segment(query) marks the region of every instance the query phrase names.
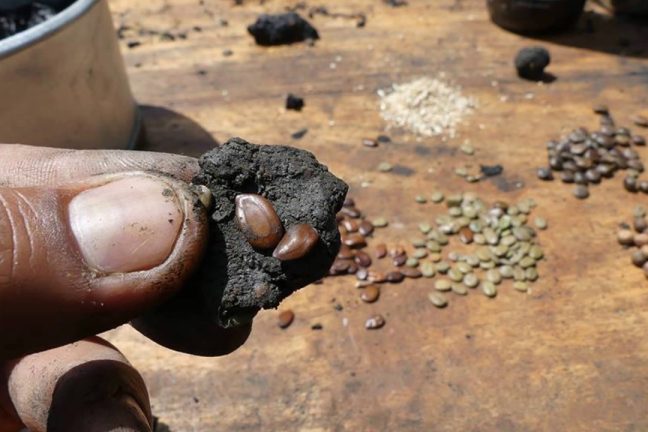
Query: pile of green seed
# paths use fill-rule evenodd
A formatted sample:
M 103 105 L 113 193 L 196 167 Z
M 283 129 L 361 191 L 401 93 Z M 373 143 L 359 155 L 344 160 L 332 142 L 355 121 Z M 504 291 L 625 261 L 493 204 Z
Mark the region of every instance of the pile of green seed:
M 537 230 L 547 229 L 547 221 L 539 216 L 530 221 L 531 214 L 536 205 L 532 199 L 523 200 L 515 204 L 497 202 L 490 206 L 471 193 L 451 195 L 446 198 L 441 192 L 434 192 L 428 199 L 435 203 L 446 203 L 448 213 L 437 216 L 433 224 L 421 222 L 418 227 L 423 237 L 412 240 L 415 251 L 405 265 L 419 268 L 424 278 L 437 277 L 434 284 L 434 291 L 429 294 L 429 299 L 436 307 L 444 307 L 448 304 L 447 291 L 459 295 L 466 295 L 470 289 L 478 289 L 487 297 L 495 297 L 498 292 L 498 287 L 504 280 L 512 280 L 514 289 L 521 292 L 528 292 L 530 284 L 538 279 L 537 263 L 545 256 L 537 241 Z M 462 254 L 455 251 L 448 251 L 451 236 L 457 236 L 462 243 L 474 246 L 469 254 Z

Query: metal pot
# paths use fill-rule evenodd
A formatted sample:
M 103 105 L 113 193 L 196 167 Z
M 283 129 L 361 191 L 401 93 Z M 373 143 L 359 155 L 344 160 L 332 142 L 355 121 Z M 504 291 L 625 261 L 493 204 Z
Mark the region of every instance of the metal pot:
M 108 6 L 107 0 L 78 0 L 54 17 L 34 27 L 0 41 L 0 142 L 71 148 L 132 148 L 140 135 L 140 113 L 131 92 Z
M 487 0 L 487 5 L 492 21 L 498 25 L 508 30 L 519 33 L 543 33 L 565 29 L 577 21 L 583 10 L 586 0 Z

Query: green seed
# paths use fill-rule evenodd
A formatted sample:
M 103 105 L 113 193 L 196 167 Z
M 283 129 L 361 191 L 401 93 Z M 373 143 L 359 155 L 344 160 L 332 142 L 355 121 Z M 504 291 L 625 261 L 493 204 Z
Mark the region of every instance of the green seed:
M 518 242 L 516 245 L 517 250 L 525 254 L 529 252 L 531 248 L 531 243 L 527 242 Z
M 447 215 L 438 215 L 435 220 L 436 224 L 440 226 L 443 225 L 450 223 L 452 220 L 452 218 Z
M 405 265 L 408 267 L 416 267 L 420 264 L 419 263 L 418 259 L 411 257 L 406 260 Z
M 452 281 L 459 282 L 463 279 L 463 274 L 460 270 L 455 267 L 452 267 L 448 272 L 448 276 Z
M 466 255 L 464 259 L 466 263 L 472 267 L 478 267 L 480 263 L 480 259 L 475 255 Z
M 526 280 L 526 275 L 525 270 L 520 267 L 515 267 L 513 270 L 513 279 L 516 281 L 522 281 Z
M 499 236 L 492 228 L 488 227 L 483 230 L 483 232 L 484 236 L 487 243 L 491 245 L 495 245 L 499 243 Z
M 531 209 L 527 201 L 522 201 L 517 204 L 517 207 L 520 212 L 521 213 L 525 214 L 529 214 L 531 210 Z
M 473 241 L 475 244 L 482 245 L 486 244 L 486 240 L 484 235 L 482 234 L 475 234 L 473 237 Z
M 438 308 L 443 308 L 447 306 L 447 300 L 445 296 L 439 293 L 433 292 L 432 292 L 428 294 L 428 298 L 432 304 Z
M 448 253 L 448 259 L 454 262 L 458 262 L 461 257 L 458 252 L 454 251 L 452 251 Z
M 452 207 L 448 210 L 448 214 L 453 217 L 460 217 L 462 214 L 461 208 L 457 207 Z
M 513 229 L 513 234 L 518 240 L 523 241 L 528 241 L 531 239 L 531 235 L 529 231 L 530 230 L 524 229 L 527 227 L 517 227 Z
M 537 271 L 536 269 L 532 267 L 533 268 L 527 268 L 525 272 L 526 279 L 529 281 L 533 281 L 532 282 L 537 280 L 539 276 Z
M 449 239 L 447 235 L 443 233 L 439 232 L 438 233 L 435 240 L 441 245 L 446 245 L 449 243 Z
M 535 246 L 531 246 L 528 252 L 529 257 L 533 258 L 534 260 L 538 260 L 542 259 L 544 255 L 543 250 L 537 245 L 533 245 Z
M 473 220 L 475 221 L 471 221 L 469 225 L 469 229 L 474 233 L 479 233 L 482 231 L 483 227 L 482 223 L 478 220 Z
M 424 249 L 418 249 L 414 251 L 413 256 L 414 258 L 419 259 L 425 258 L 428 254 L 426 250 Z M 423 246 L 425 246 L 425 243 L 423 243 Z
M 515 216 L 512 221 L 512 225 L 518 227 L 516 226 L 521 226 L 527 223 L 528 219 L 528 216 L 523 214 L 521 214 L 516 216 Z
M 528 290 L 528 284 L 522 281 L 518 281 L 513 284 L 513 288 L 521 292 L 527 292 Z
M 442 257 L 443 256 L 439 253 L 430 253 L 428 257 L 432 262 L 437 263 L 441 261 Z
M 508 265 L 504 265 L 499 268 L 499 271 L 502 277 L 508 279 L 512 278 L 514 272 L 512 267 Z
M 427 199 L 422 195 L 418 195 L 415 197 L 415 201 L 420 204 L 423 204 L 427 202 Z
M 435 267 L 432 263 L 428 262 L 425 262 L 421 264 L 420 268 L 421 274 L 422 272 L 423 277 L 430 278 L 435 276 L 436 272 Z
M 466 177 L 468 173 L 466 168 L 464 167 L 456 167 L 454 171 L 457 176 L 462 177 Z
M 449 280 L 445 279 L 436 280 L 434 286 L 436 290 L 441 291 L 449 291 L 451 288 L 451 283 Z
M 438 242 L 434 241 L 430 241 L 426 243 L 426 248 L 431 252 L 441 252 L 442 249 Z
M 494 269 L 493 269 L 486 272 L 486 279 L 494 284 L 498 284 L 502 281 L 502 276 L 498 270 Z
M 520 211 L 516 206 L 512 205 L 513 206 L 509 206 L 506 212 L 508 215 L 513 216 L 517 215 L 521 212 Z
M 443 261 L 440 261 L 440 262 L 436 264 L 436 271 L 444 274 L 448 272 L 450 268 L 450 266 L 447 262 Z
M 389 172 L 393 169 L 393 165 L 387 162 L 382 162 L 377 166 L 378 171 L 383 172 Z
M 486 270 L 495 268 L 495 262 L 491 261 L 484 261 L 486 262 L 481 262 L 479 265 L 479 267 Z
M 471 183 L 475 183 L 479 181 L 480 179 L 480 177 L 471 175 L 469 175 L 465 178 L 467 182 Z
M 646 209 L 642 206 L 639 205 L 634 208 L 633 215 L 635 217 L 641 218 L 646 216 Z
M 477 258 L 481 261 L 492 261 L 495 257 L 491 250 L 489 248 L 485 247 L 479 247 L 481 248 L 477 249 L 476 254 Z
M 506 235 L 500 240 L 500 244 L 504 245 L 505 246 L 511 246 L 517 243 L 517 239 L 514 236 L 510 235 Z
M 375 218 L 372 222 L 372 224 L 374 227 L 381 228 L 388 226 L 388 222 L 386 218 L 382 217 L 377 217 L 379 218 Z
M 499 245 L 494 247 L 490 250 L 498 257 L 502 257 L 506 255 L 509 250 L 509 247 L 505 245 Z
M 413 246 L 416 248 L 425 248 L 426 242 L 424 239 L 415 239 L 411 241 L 412 246 Z
M 443 193 L 439 192 L 433 192 L 430 197 L 430 200 L 435 203 L 439 203 L 443 201 L 444 197 Z
M 475 288 L 478 284 L 479 286 L 479 279 L 475 274 L 471 273 L 464 275 L 463 282 L 463 284 L 470 288 Z
M 462 152 L 467 155 L 473 155 L 475 151 L 471 144 L 467 144 L 469 143 L 465 143 L 460 146 L 461 153 Z
M 532 258 L 527 256 L 527 257 L 522 258 L 519 263 L 520 267 L 524 268 L 525 269 L 536 266 L 535 265 L 535 260 Z
M 540 217 L 536 217 L 534 221 L 535 226 L 539 229 L 541 230 L 545 230 L 548 226 L 547 222 L 544 218 Z
M 484 295 L 491 298 L 495 297 L 497 294 L 497 289 L 495 285 L 492 282 L 488 281 L 484 281 L 481 285 L 481 289 Z
M 447 197 L 446 202 L 446 204 L 449 208 L 454 207 L 461 205 L 463 198 L 461 194 L 454 194 L 452 195 Z
M 511 218 L 507 216 L 503 216 L 503 217 L 499 219 L 498 223 L 498 227 L 500 230 L 504 230 L 508 229 L 511 225 Z
M 456 267 L 461 273 L 466 274 L 471 272 L 472 271 L 472 267 L 468 264 L 465 262 L 460 262 L 456 264 Z
M 424 234 L 427 234 L 432 228 L 430 224 L 428 223 L 419 223 L 418 227 L 420 231 Z
M 470 219 L 464 216 L 460 216 L 462 217 L 457 218 L 455 222 L 460 228 L 468 227 L 468 226 L 470 223 Z
M 465 286 L 459 283 L 454 283 L 451 285 L 451 289 L 454 294 L 461 295 L 467 295 L 468 292 Z
M 467 205 L 462 207 L 462 212 L 464 216 L 470 219 L 474 219 L 477 215 L 477 211 L 474 207 L 470 205 Z

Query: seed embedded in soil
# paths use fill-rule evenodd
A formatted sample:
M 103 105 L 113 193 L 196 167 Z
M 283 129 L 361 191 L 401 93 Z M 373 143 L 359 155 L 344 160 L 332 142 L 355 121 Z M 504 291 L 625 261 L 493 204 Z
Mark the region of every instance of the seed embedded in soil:
M 278 318 L 278 326 L 283 329 L 284 329 L 290 326 L 294 320 L 295 316 L 293 311 L 291 310 L 286 310 L 279 313 Z
M 385 320 L 383 316 L 379 314 L 376 314 L 367 319 L 365 323 L 365 328 L 369 330 L 374 330 L 382 328 L 385 324 Z
M 438 308 L 442 308 L 446 307 L 448 303 L 447 299 L 443 294 L 436 292 L 432 292 L 428 294 L 428 298 L 432 304 Z
M 309 224 L 299 224 L 289 227 L 285 234 L 273 252 L 273 257 L 283 261 L 295 260 L 303 257 L 309 253 L 319 240 L 319 235 L 315 229 Z
M 254 248 L 261 249 L 269 249 L 278 245 L 284 234 L 284 230 L 280 220 L 270 201 L 260 195 L 252 194 L 241 194 L 235 197 L 235 213 L 237 225 L 242 232 L 246 239 Z
M 378 300 L 380 294 L 380 290 L 379 286 L 371 284 L 365 287 L 362 291 L 360 295 L 361 300 L 367 303 L 372 303 Z

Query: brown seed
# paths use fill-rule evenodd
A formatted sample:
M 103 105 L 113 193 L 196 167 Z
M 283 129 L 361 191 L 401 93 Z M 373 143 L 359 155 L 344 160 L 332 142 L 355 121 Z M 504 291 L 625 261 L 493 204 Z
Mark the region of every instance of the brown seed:
M 366 220 L 364 220 L 360 223 L 359 228 L 359 233 L 366 237 L 372 234 L 374 230 L 374 227 L 372 223 Z
M 640 251 L 642 250 L 638 250 L 633 252 L 631 256 L 631 260 L 634 266 L 641 267 L 646 263 L 647 259 L 645 255 Z
M 628 246 L 634 244 L 634 235 L 631 230 L 627 229 L 620 229 L 617 234 L 617 238 L 618 242 L 622 245 Z
M 348 235 L 342 239 L 343 243 L 344 244 L 352 248 L 361 248 L 366 246 L 366 241 L 364 237 L 360 234 L 358 233 L 353 233 Z
M 362 139 L 362 145 L 366 147 L 376 147 L 378 146 L 378 142 L 372 139 L 371 139 L 366 138 Z
M 319 241 L 319 235 L 315 229 L 310 225 L 306 224 L 298 224 L 289 227 L 285 234 L 273 252 L 273 257 L 283 261 L 295 260 L 303 257 L 308 254 Z
M 284 329 L 290 326 L 294 320 L 295 316 L 293 311 L 291 310 L 286 310 L 281 312 L 280 312 L 278 316 L 278 326 L 283 329 Z
M 473 242 L 473 232 L 467 227 L 463 227 L 459 232 L 460 240 L 465 244 L 469 244 Z
M 365 268 L 370 266 L 372 262 L 371 258 L 366 252 L 362 251 L 357 251 L 354 260 L 360 267 L 365 267 Z
M 379 286 L 375 285 L 369 285 L 363 289 L 360 295 L 361 300 L 367 303 L 372 303 L 378 300 L 380 294 L 380 290 Z
M 386 282 L 387 280 L 385 273 L 381 272 L 373 271 L 369 271 L 368 274 L 367 280 L 371 282 L 380 283 Z
M 421 271 L 415 268 L 409 267 L 405 267 L 401 269 L 400 268 L 400 273 L 406 277 L 409 278 L 414 278 L 412 279 L 420 278 L 422 275 Z
M 639 247 L 641 247 L 648 244 L 648 234 L 642 233 L 638 234 L 635 234 L 633 240 L 634 244 Z
M 332 265 L 329 273 L 333 275 L 346 274 L 352 262 L 352 261 L 345 259 L 336 259 L 333 263 Z
M 645 245 L 641 247 L 640 250 L 644 255 L 644 256 L 648 257 L 648 245 Z
M 645 217 L 635 217 L 633 223 L 634 228 L 637 232 L 641 233 L 645 231 L 648 227 L 648 222 Z
M 537 177 L 542 180 L 551 180 L 553 179 L 553 175 L 551 169 L 551 168 L 546 167 L 542 167 L 537 169 Z
M 627 175 L 624 179 L 623 184 L 625 189 L 630 192 L 634 192 L 633 193 L 638 191 L 638 186 L 636 177 L 628 176 Z
M 642 268 L 646 277 L 648 278 L 648 262 L 645 264 L 644 264 L 643 268 Z
M 571 171 L 562 171 L 560 175 L 561 181 L 564 183 L 573 183 L 574 181 L 574 173 Z
M 403 266 L 406 263 L 407 259 L 407 255 L 403 254 L 404 255 L 399 255 L 393 258 L 393 262 L 392 260 L 394 266 L 399 267 Z
M 348 274 L 356 274 L 359 269 L 358 265 L 355 262 L 351 262 L 347 271 Z
M 344 207 L 353 207 L 355 206 L 355 202 L 353 198 L 349 197 L 346 197 L 343 204 Z
M 632 143 L 637 146 L 644 146 L 646 145 L 646 141 L 644 137 L 643 136 L 635 135 L 632 138 Z
M 365 324 L 365 328 L 369 330 L 373 330 L 382 328 L 385 324 L 385 320 L 382 315 L 377 314 L 372 316 L 366 320 Z
M 347 232 L 348 233 L 353 233 L 358 231 L 359 225 L 357 221 L 352 219 L 345 219 L 341 221 L 341 224 Z
M 386 274 L 386 281 L 392 283 L 401 283 L 404 278 L 404 274 L 399 271 L 393 271 Z
M 343 215 L 354 219 L 358 218 L 361 216 L 361 212 L 354 207 L 343 207 L 340 211 Z
M 343 244 L 344 245 L 341 245 L 340 249 L 337 255 L 337 258 L 342 259 L 353 259 L 354 257 L 354 252 L 347 246 Z
M 380 259 L 384 258 L 387 254 L 387 248 L 385 244 L 381 243 L 381 244 L 376 245 L 375 252 L 376 258 Z
M 235 212 L 237 225 L 243 233 L 246 239 L 254 248 L 261 249 L 269 249 L 274 247 L 281 241 L 284 231 L 281 222 L 270 201 L 263 197 L 255 194 L 242 194 L 235 197 Z
M 647 117 L 640 115 L 636 115 L 632 117 L 632 119 L 633 123 L 638 126 L 643 127 L 648 127 L 648 117 Z
M 406 252 L 402 245 L 398 245 L 389 249 L 388 252 L 389 256 L 392 257 L 392 258 L 397 256 L 406 254 Z

